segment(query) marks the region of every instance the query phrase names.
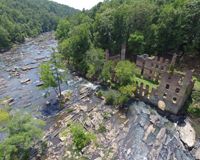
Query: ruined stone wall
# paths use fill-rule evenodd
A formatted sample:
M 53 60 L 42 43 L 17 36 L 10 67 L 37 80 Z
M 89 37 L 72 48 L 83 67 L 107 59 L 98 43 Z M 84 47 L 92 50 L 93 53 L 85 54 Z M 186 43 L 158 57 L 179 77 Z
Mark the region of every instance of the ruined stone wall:
M 177 113 L 184 104 L 191 92 L 193 87 L 194 87 L 195 80 L 192 80 L 193 72 L 193 71 L 188 70 L 185 75 L 184 79 L 182 81 L 180 76 L 175 74 L 170 79 L 170 76 L 168 72 L 164 72 L 161 79 L 159 86 L 156 88 L 152 88 L 151 94 L 149 90 L 149 85 L 145 85 L 147 86 L 144 88 L 144 84 L 142 82 L 140 86 L 138 86 L 138 82 L 136 82 L 138 88 L 136 92 L 141 96 L 142 96 L 148 99 L 148 101 L 155 105 L 157 105 L 160 100 L 164 102 L 166 106 L 165 110 L 175 114 L 177 114 Z M 146 96 L 150 94 L 150 96 L 148 97 Z
M 163 56 L 162 58 L 161 56 L 159 60 L 157 56 L 153 59 L 149 59 L 148 55 L 137 56 L 136 66 L 139 70 L 140 73 L 143 74 L 143 77 L 150 80 L 157 82 L 161 79 L 162 74 L 166 71 L 169 70 L 171 64 L 174 65 L 175 65 L 176 60 L 177 56 L 175 53 L 174 55 L 171 62 L 167 59 L 164 60 Z
M 150 94 L 149 89 L 149 85 L 146 85 L 144 89 L 144 83 L 142 83 L 139 85 L 138 81 L 136 81 L 137 89 L 136 91 L 138 94 L 147 98 L 149 98 L 149 92 Z
M 125 59 L 126 48 L 126 44 L 124 43 L 122 46 L 121 52 L 122 53 L 114 56 L 109 57 L 109 51 L 110 50 L 106 49 L 105 53 L 105 57 L 106 63 L 108 60 L 112 60 L 111 61 L 116 63 L 120 61 L 124 61 Z
M 166 72 L 164 73 L 163 74 L 161 81 L 158 87 L 158 97 L 163 98 L 164 98 L 168 101 L 177 105 L 177 106 L 181 106 L 183 105 L 185 101 L 188 97 L 194 85 L 195 81 L 192 81 L 193 71 L 188 70 L 186 73 L 184 78 L 182 82 L 180 79 L 181 77 L 178 75 L 173 75 L 172 78 L 169 78 L 169 73 Z

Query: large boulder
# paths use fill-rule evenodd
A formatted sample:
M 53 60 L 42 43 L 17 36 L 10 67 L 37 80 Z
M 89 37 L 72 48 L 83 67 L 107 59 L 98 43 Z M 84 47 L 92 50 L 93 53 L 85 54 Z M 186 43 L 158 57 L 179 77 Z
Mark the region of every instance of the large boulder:
M 196 139 L 196 133 L 192 127 L 188 122 L 186 122 L 179 124 L 177 127 L 177 129 L 179 132 L 180 137 L 182 141 L 186 144 L 187 144 L 187 146 L 191 148 L 192 147 L 194 147 Z

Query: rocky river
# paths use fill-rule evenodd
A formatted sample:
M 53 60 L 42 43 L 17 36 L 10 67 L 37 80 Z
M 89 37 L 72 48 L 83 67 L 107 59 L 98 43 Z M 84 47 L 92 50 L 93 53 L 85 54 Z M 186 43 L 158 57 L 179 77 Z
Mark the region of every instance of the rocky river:
M 51 47 L 56 47 L 57 43 L 52 32 L 48 32 L 41 35 L 22 44 L 17 45 L 7 52 L 0 54 L 0 100 L 6 98 L 7 105 L 15 109 L 22 109 L 26 108 L 28 112 L 34 113 L 35 117 L 44 119 L 47 123 L 44 129 L 46 134 L 41 141 L 45 142 L 47 147 L 36 146 L 32 152 L 32 159 L 52 160 L 69 159 L 76 159 L 107 160 L 113 159 L 126 160 L 143 160 L 147 159 L 154 160 L 185 160 L 200 159 L 200 147 L 198 123 L 196 123 L 185 116 L 175 116 L 168 113 L 162 114 L 148 104 L 138 100 L 131 100 L 125 108 L 120 108 L 106 105 L 104 97 L 96 97 L 95 92 L 101 87 L 105 93 L 109 88 L 96 85 L 76 75 L 75 71 L 67 77 L 68 85 L 62 84 L 63 95 L 70 92 L 70 98 L 66 96 L 65 108 L 59 106 L 56 95 L 52 89 L 48 89 L 52 94 L 46 99 L 43 98 L 45 91 L 37 89 L 37 86 L 42 85 L 38 71 L 38 67 L 42 61 L 46 62 L 49 58 Z M 92 142 L 79 152 L 73 142 L 71 132 L 70 134 L 68 123 L 80 122 L 86 130 L 98 131 L 101 126 L 105 126 L 105 132 L 95 132 L 97 139 L 97 143 Z M 7 136 L 2 133 L 0 133 L 0 142 Z

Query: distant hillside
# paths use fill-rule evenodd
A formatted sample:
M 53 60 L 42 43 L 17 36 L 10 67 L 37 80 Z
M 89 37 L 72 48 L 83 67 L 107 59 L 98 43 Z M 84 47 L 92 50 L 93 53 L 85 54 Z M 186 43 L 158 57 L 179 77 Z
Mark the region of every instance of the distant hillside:
M 51 30 L 55 30 L 59 21 L 61 18 L 65 18 L 67 16 L 71 16 L 80 11 L 71 7 L 47 0 L 0 0 L 0 49 L 5 47 L 9 47 L 16 43 L 23 41 L 26 37 L 32 37 L 36 36 L 42 32 L 50 31 Z

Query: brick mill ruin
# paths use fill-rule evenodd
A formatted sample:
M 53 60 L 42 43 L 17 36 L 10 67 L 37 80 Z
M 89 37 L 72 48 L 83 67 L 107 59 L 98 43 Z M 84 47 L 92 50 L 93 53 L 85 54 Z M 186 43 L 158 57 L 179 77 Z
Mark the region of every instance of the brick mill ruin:
M 193 73 L 195 71 L 187 70 L 187 71 L 185 75 L 181 75 L 175 74 L 171 75 L 168 71 L 170 67 L 170 64 L 174 66 L 176 61 L 177 56 L 178 55 L 174 54 L 171 61 L 169 59 L 165 59 L 162 57 L 158 58 L 157 56 L 152 58 L 153 57 L 150 57 L 146 54 L 142 55 L 137 55 L 136 66 L 136 68 L 139 74 L 145 78 L 154 82 L 159 82 L 159 84 L 157 88 L 152 88 L 151 92 L 149 88 L 149 85 L 144 85 L 144 83 L 139 84 L 136 80 L 137 89 L 134 93 L 144 100 L 151 103 L 152 104 L 158 106 L 158 102 L 159 104 L 161 102 L 166 106 L 162 109 L 177 115 L 178 112 L 184 104 L 189 96 L 194 86 L 195 80 L 192 79 Z M 121 54 L 114 56 L 109 57 L 109 51 L 107 48 L 105 57 L 106 63 L 109 59 L 110 60 L 116 63 L 120 61 L 124 61 L 125 59 L 126 48 L 126 44 L 122 44 Z M 118 79 L 113 72 L 112 76 L 112 80 L 118 83 Z

